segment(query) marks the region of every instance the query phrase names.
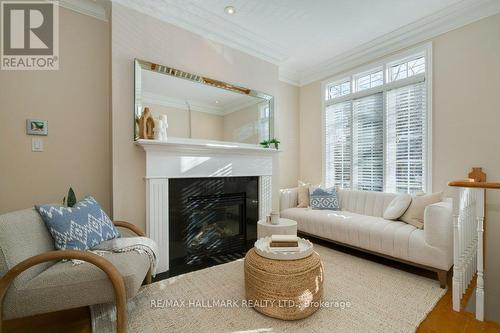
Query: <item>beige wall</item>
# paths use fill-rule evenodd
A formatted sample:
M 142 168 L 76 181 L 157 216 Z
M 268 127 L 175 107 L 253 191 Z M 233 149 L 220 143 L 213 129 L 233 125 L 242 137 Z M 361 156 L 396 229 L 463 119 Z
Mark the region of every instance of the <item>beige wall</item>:
M 464 178 L 471 166 L 482 166 L 491 181 L 500 181 L 500 136 L 498 128 L 500 121 L 500 100 L 498 96 L 500 85 L 500 15 L 496 15 L 441 36 L 434 40 L 433 55 L 434 66 L 433 77 L 433 190 L 447 189 L 448 180 Z M 500 251 L 500 192 L 489 190 L 487 198 L 486 255 L 486 317 L 500 323 L 500 262 L 497 256 Z
M 281 141 L 280 147 L 283 151 L 280 155 L 280 167 L 279 182 L 281 188 L 294 187 L 297 185 L 299 170 L 299 88 L 283 82 L 278 83 L 276 106 L 279 112 L 276 115 L 277 131 L 276 135 Z
M 432 40 L 433 50 L 433 97 L 432 162 L 433 191 L 444 191 L 448 194 L 452 194 L 446 184 L 450 180 L 464 178 L 472 166 L 483 166 L 491 181 L 500 181 L 500 138 L 498 127 L 500 123 L 500 99 L 498 95 L 500 83 L 500 14 L 479 21 L 437 37 Z M 321 116 L 320 81 L 305 86 L 300 89 L 300 178 L 316 183 L 321 181 Z M 490 283 L 487 287 L 487 315 L 491 317 L 494 311 L 497 315 L 496 320 L 500 321 L 500 261 L 494 255 L 500 252 L 500 195 L 495 192 L 489 192 L 487 200 L 487 213 L 488 217 L 487 236 L 487 278 Z
M 300 156 L 299 169 L 299 179 L 316 184 L 322 183 L 322 147 L 321 96 L 321 82 L 317 81 L 308 85 L 301 87 L 299 97 L 299 133 L 300 139 L 299 152 Z
M 109 23 L 60 8 L 60 69 L 56 71 L 0 71 L 0 213 L 31 207 L 35 204 L 55 202 L 60 202 L 67 193 L 69 186 L 73 187 L 78 197 L 88 194 L 94 195 L 106 211 L 110 213 L 111 203 L 111 151 L 110 147 L 109 72 Z M 27 118 L 38 118 L 48 120 L 49 135 L 42 138 L 45 152 L 31 152 L 31 136 L 26 135 L 25 122 Z
M 113 205 L 115 218 L 128 220 L 142 227 L 145 226 L 145 155 L 141 148 L 133 144 L 133 58 L 143 59 L 229 82 L 268 93 L 275 96 L 277 101 L 281 100 L 280 94 L 283 90 L 289 97 L 298 92 L 292 87 L 290 92 L 285 89 L 278 89 L 279 85 L 285 85 L 278 82 L 278 70 L 277 66 L 211 41 L 182 29 L 126 8 L 113 2 L 112 15 L 112 74 L 113 188 Z M 280 186 L 279 181 L 279 173 L 275 169 L 277 177 L 273 183 L 275 192 L 275 205 L 278 197 L 277 190 Z M 295 154 L 283 146 L 285 152 L 280 154 L 280 159 L 294 160 L 287 154 Z M 280 130 L 282 137 L 288 136 L 287 128 Z M 293 107 L 289 110 L 283 110 L 284 114 L 293 113 Z M 297 179 L 291 171 L 287 177 Z

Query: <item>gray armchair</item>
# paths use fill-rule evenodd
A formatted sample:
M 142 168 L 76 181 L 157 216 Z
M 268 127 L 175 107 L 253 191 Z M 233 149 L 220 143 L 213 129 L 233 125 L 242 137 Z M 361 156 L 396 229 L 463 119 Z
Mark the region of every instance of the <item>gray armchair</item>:
M 39 214 L 33 208 L 0 215 L 0 319 L 11 319 L 96 304 L 116 302 L 118 332 L 125 332 L 126 322 L 126 299 L 135 296 L 143 282 L 150 283 L 151 277 L 149 272 L 150 264 L 147 256 L 136 252 L 116 253 L 100 256 L 89 252 L 72 250 L 55 251 L 52 238 Z M 139 228 L 129 223 L 116 221 L 115 226 L 128 228 L 142 237 L 144 234 Z M 62 263 L 61 259 L 79 259 L 92 264 L 75 265 L 68 261 Z

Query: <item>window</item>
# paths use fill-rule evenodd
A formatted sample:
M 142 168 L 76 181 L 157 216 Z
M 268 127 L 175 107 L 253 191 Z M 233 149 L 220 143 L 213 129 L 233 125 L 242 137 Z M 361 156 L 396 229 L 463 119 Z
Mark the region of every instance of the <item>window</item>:
M 259 142 L 270 139 L 269 118 L 270 117 L 269 102 L 265 101 L 267 102 L 260 103 L 258 108 L 259 110 L 259 119 L 257 124 L 257 128 L 259 135 Z
M 425 145 L 426 129 L 425 94 L 425 84 L 422 82 L 391 90 L 387 94 L 387 165 L 389 166 L 387 176 L 387 190 L 393 192 L 404 192 L 413 193 L 423 191 L 425 187 L 425 174 L 426 168 L 425 161 L 426 149 Z
M 389 65 L 389 75 L 390 81 L 394 81 L 405 78 L 413 76 L 417 74 L 424 73 L 425 71 L 425 58 L 421 55 L 410 60 L 406 60 L 395 63 Z
M 383 83 L 383 71 L 381 70 L 376 70 L 378 71 L 368 74 L 361 74 L 360 76 L 356 77 L 355 78 L 355 91 L 360 91 L 378 86 L 382 85 Z
M 351 180 L 351 126 L 352 120 L 351 115 L 352 113 L 351 102 L 345 102 L 332 105 L 326 109 L 326 164 L 326 168 L 333 171 L 326 174 L 326 183 L 331 184 L 336 184 L 344 188 L 349 188 Z
M 353 148 L 353 187 L 360 190 L 383 191 L 383 166 L 384 162 L 383 143 L 383 110 L 382 106 L 383 98 L 382 93 L 379 93 L 353 100 L 353 138 L 352 142 Z
M 327 186 L 335 185 L 340 187 L 361 190 L 414 193 L 424 191 L 430 186 L 427 178 L 428 170 L 428 135 L 427 92 L 429 83 L 426 79 L 426 52 L 422 52 L 391 62 L 387 61 L 369 71 L 353 72 L 349 78 L 326 85 L 325 94 L 324 127 L 324 181 Z M 349 87 L 343 87 L 346 83 Z
M 351 92 L 350 85 L 350 81 L 345 81 L 343 82 L 329 85 L 327 89 L 327 93 L 326 95 L 327 99 L 335 98 L 349 94 Z

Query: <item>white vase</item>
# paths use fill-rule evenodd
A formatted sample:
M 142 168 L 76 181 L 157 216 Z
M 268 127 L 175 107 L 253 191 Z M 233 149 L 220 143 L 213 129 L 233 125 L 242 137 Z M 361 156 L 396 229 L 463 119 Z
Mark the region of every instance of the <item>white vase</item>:
M 279 213 L 277 212 L 271 212 L 270 217 L 271 215 L 271 224 L 276 225 L 280 224 L 279 223 Z

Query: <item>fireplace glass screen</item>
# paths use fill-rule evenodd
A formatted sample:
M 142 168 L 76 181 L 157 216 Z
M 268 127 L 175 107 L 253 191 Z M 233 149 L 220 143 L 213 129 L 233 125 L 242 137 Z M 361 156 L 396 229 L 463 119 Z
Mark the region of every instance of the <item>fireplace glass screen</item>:
M 243 257 L 248 249 L 252 247 L 256 239 L 256 223 L 258 219 L 258 177 L 219 177 L 215 178 L 191 178 L 169 179 L 169 275 L 172 276 L 202 268 L 231 261 Z

